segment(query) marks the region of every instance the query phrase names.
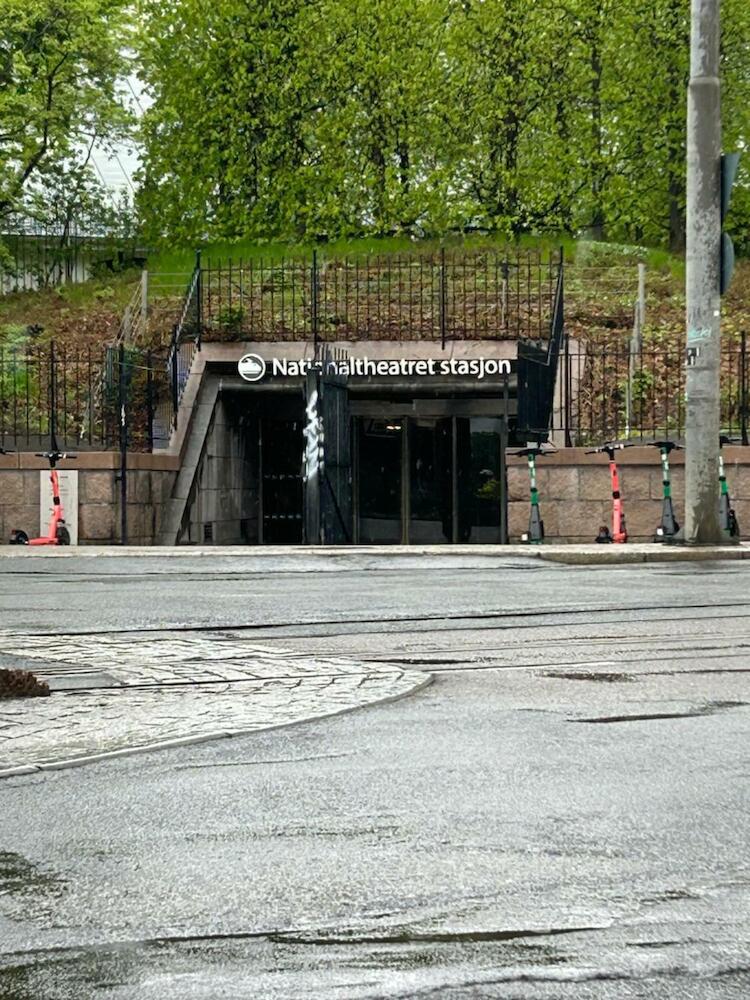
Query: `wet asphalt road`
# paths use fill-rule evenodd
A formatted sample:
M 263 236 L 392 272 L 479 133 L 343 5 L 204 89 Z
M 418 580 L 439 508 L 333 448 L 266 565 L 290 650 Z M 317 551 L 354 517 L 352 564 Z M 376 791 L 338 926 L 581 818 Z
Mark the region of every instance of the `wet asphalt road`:
M 291 729 L 8 781 L 0 784 L 0 1000 L 213 1000 L 217 998 L 608 998 L 743 998 L 750 995 L 750 744 L 750 570 L 743 563 L 576 568 L 519 560 L 350 558 L 346 560 L 285 560 L 273 571 L 251 559 L 113 560 L 11 560 L 0 566 L 0 614 L 3 626 L 46 632 L 51 618 L 67 632 L 244 624 L 265 644 L 417 665 L 436 674 L 433 686 L 409 700 Z

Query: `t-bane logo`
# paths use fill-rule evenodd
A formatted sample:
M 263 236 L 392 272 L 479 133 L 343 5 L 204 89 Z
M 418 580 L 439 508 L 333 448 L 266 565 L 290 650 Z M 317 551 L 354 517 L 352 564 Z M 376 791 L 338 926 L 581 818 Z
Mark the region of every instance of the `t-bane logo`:
M 238 361 L 238 372 L 243 379 L 249 382 L 256 382 L 262 379 L 266 373 L 266 363 L 261 357 L 255 354 L 246 354 Z

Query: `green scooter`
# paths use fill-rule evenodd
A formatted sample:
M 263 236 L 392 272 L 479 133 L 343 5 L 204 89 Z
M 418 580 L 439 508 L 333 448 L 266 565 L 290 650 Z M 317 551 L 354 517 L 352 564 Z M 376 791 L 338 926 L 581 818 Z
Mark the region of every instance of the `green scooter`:
M 530 487 L 530 503 L 529 526 L 528 531 L 521 535 L 521 542 L 527 544 L 541 544 L 544 539 L 544 524 L 541 517 L 536 477 L 536 459 L 546 454 L 554 453 L 554 449 L 544 451 L 541 445 L 530 444 L 524 449 L 515 450 L 512 454 L 527 457 Z
M 739 539 L 740 535 L 739 527 L 736 515 L 731 503 L 726 479 L 722 449 L 724 445 L 734 443 L 734 439 L 724 435 L 720 435 L 719 442 L 719 474 L 720 492 L 719 503 L 720 525 L 722 532 L 730 538 Z
M 652 446 L 659 448 L 661 458 L 663 491 L 661 520 L 655 531 L 654 542 L 670 542 L 674 541 L 680 529 L 679 525 L 675 517 L 671 492 L 671 486 L 669 462 L 669 456 L 672 450 L 683 450 L 682 446 L 671 441 L 664 440 L 651 442 Z

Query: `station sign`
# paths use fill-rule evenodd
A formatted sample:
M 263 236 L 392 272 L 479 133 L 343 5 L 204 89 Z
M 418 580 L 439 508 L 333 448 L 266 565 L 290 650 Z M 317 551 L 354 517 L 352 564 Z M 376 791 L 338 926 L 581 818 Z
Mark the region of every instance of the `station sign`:
M 258 354 L 246 354 L 238 361 L 238 373 L 247 382 L 258 382 L 268 374 L 275 377 L 303 377 L 311 373 L 348 377 L 399 377 L 404 378 L 455 377 L 472 378 L 478 381 L 488 378 L 502 377 L 511 373 L 511 363 L 508 359 L 486 358 L 395 359 L 370 359 L 366 357 L 328 358 L 322 360 L 277 358 L 262 359 Z

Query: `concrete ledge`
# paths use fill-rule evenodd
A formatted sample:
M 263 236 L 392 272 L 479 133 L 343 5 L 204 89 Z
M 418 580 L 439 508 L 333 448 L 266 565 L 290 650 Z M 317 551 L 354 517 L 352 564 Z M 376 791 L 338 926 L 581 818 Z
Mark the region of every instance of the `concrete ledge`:
M 69 451 L 77 457 L 73 460 L 65 460 L 59 463 L 59 469 L 73 469 L 81 471 L 94 470 L 110 470 L 119 471 L 121 462 L 119 452 L 111 451 L 91 451 L 79 450 L 70 446 Z M 180 466 L 179 456 L 163 452 L 156 451 L 152 453 L 138 452 L 128 452 L 128 470 L 177 471 Z M 49 466 L 46 460 L 38 457 L 32 452 L 21 451 L 0 456 L 0 470 L 48 470 Z
M 38 765 L 21 765 L 0 770 L 0 779 L 10 777 L 26 775 L 37 772 L 40 769 Z

